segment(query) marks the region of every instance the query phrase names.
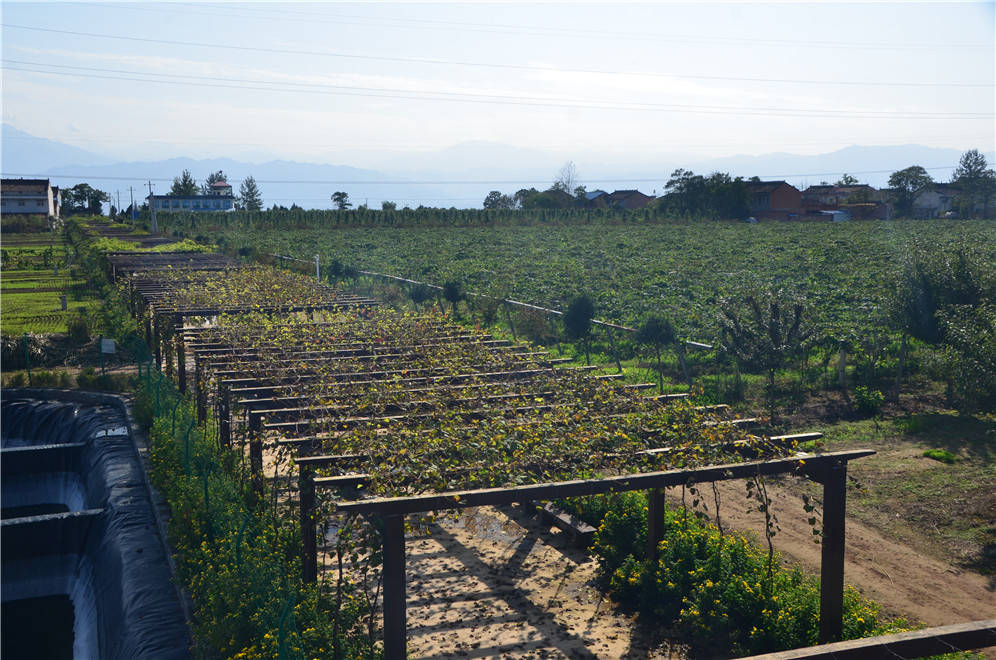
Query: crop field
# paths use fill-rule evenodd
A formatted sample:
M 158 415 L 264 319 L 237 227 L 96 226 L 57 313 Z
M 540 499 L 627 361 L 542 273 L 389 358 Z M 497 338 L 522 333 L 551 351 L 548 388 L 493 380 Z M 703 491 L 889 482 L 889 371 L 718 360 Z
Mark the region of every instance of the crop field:
M 85 279 L 70 272 L 68 252 L 61 235 L 4 233 L 2 241 L 3 272 L 0 277 L 0 330 L 5 334 L 37 333 L 41 334 L 62 333 L 67 332 L 67 323 L 80 309 L 93 310 L 99 308 L 100 301 L 93 291 L 87 291 Z M 62 311 L 60 298 L 63 294 L 67 296 L 67 309 Z
M 782 285 L 805 293 L 823 325 L 855 333 L 881 326 L 881 304 L 909 248 L 915 244 L 950 251 L 961 249 L 981 250 L 989 262 L 996 263 L 996 221 L 867 221 L 844 223 L 687 223 L 634 224 L 588 223 L 489 227 L 349 227 L 315 230 L 222 229 L 216 234 L 227 249 L 254 247 L 260 253 L 274 253 L 312 260 L 316 252 L 325 264 L 336 258 L 348 266 L 439 284 L 452 279 L 460 281 L 468 291 L 499 294 L 535 304 L 564 309 L 572 296 L 586 291 L 596 302 L 596 317 L 633 324 L 651 312 L 670 317 L 682 335 L 707 341 L 716 335 L 716 304 L 724 296 L 762 284 Z

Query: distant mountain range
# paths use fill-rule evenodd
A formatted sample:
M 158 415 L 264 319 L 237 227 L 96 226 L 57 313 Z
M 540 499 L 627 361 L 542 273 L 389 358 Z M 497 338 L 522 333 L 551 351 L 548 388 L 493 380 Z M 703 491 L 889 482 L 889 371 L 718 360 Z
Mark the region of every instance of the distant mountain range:
M 891 172 L 916 164 L 926 167 L 937 181 L 947 181 L 962 152 L 958 150 L 914 145 L 890 146 L 852 146 L 828 153 L 813 155 L 778 153 L 697 159 L 693 156 L 664 153 L 636 158 L 581 150 L 571 155 L 488 142 L 469 142 L 430 152 L 399 152 L 379 154 L 377 169 L 277 160 L 252 163 L 223 158 L 202 159 L 176 158 L 121 163 L 101 154 L 28 134 L 4 123 L 0 137 L 3 176 L 45 176 L 66 187 L 85 180 L 101 190 L 120 194 L 123 205 L 128 203 L 129 187 L 137 199 L 144 199 L 151 179 L 155 193 L 167 193 L 172 179 L 187 168 L 199 182 L 215 171 L 223 170 L 236 189 L 243 178 L 250 175 L 257 181 L 266 206 L 297 204 L 305 208 L 330 208 L 332 192 L 346 190 L 354 206 L 364 203 L 378 209 L 382 200 L 395 201 L 401 206 L 479 207 L 490 189 L 510 193 L 525 187 L 548 188 L 561 165 L 568 160 L 574 160 L 582 183 L 590 190 L 639 189 L 649 194 L 660 194 L 671 172 L 682 167 L 704 175 L 718 170 L 735 176 L 785 179 L 800 188 L 837 179 L 846 172 L 876 187 L 884 186 Z M 991 163 L 996 162 L 996 152 L 985 153 Z

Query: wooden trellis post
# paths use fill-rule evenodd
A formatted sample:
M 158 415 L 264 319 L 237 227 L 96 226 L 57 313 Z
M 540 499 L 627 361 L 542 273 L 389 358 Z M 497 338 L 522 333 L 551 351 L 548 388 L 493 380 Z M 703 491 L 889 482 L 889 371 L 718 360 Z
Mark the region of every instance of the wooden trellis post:
M 263 452 L 261 432 L 262 422 L 262 413 L 248 410 L 249 455 L 252 490 L 257 500 L 262 496 L 263 486 Z
M 203 423 L 206 419 L 206 402 L 207 394 L 205 385 L 202 381 L 201 361 L 198 355 L 194 350 L 194 365 L 195 369 L 194 378 L 195 397 L 198 423 Z
M 307 464 L 299 464 L 299 487 L 300 521 L 302 540 L 302 581 L 312 583 L 317 581 L 317 551 L 316 524 L 315 517 L 316 513 L 315 472 L 313 467 Z M 299 455 L 305 455 L 309 453 L 306 447 L 302 446 L 299 450 Z
M 647 546 L 647 558 L 651 563 L 656 564 L 658 557 L 659 545 L 664 535 L 664 530 L 666 523 L 666 506 L 665 489 L 661 488 L 648 490 Z
M 152 319 L 156 365 L 158 369 L 162 370 L 163 362 L 162 346 L 163 334 L 160 321 L 157 314 L 153 311 L 152 314 L 153 318 Z
M 402 660 L 407 657 L 406 644 L 406 581 L 404 517 L 398 514 L 383 515 L 383 545 L 384 651 L 386 660 Z
M 177 368 L 178 389 L 181 394 L 186 393 L 186 366 L 185 351 L 182 327 L 183 325 L 183 318 L 182 314 L 176 314 L 174 321 L 175 345 Z
M 839 640 L 842 634 L 844 571 L 845 525 L 847 461 L 842 461 L 821 471 L 814 475 L 814 479 L 823 484 L 823 527 L 821 569 L 820 610 L 820 643 L 827 643 Z
M 217 402 L 217 411 L 219 431 L 219 440 L 222 446 L 227 448 L 231 446 L 231 396 L 228 386 L 219 381 L 218 385 Z

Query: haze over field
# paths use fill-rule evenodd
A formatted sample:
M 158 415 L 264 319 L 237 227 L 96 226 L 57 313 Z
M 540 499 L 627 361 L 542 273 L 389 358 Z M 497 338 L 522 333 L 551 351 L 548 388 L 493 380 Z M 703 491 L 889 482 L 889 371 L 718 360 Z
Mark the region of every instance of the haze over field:
M 3 175 L 50 175 L 65 186 L 87 178 L 104 191 L 153 186 L 161 193 L 185 166 L 200 180 L 220 168 L 235 182 L 251 173 L 260 184 L 265 203 L 328 208 L 333 190 L 346 189 L 355 202 L 478 207 L 487 191 L 547 186 L 562 163 L 573 160 L 587 189 L 637 188 L 659 191 L 675 167 L 786 179 L 800 187 L 848 172 L 873 185 L 884 185 L 890 171 L 921 164 L 938 180 L 948 180 L 961 152 L 974 148 L 993 154 L 996 96 L 994 3 L 793 3 L 601 4 L 133 3 L 3 3 Z

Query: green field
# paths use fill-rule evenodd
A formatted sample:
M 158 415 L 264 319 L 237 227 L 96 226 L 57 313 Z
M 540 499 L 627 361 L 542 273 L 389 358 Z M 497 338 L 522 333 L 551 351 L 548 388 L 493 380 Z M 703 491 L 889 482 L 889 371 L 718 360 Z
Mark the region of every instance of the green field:
M 66 333 L 68 320 L 81 308 L 92 310 L 99 308 L 100 302 L 94 295 L 80 291 L 83 281 L 72 277 L 67 273 L 54 276 L 51 271 L 4 271 L 0 291 L 0 326 L 4 334 L 39 333 Z M 68 310 L 61 311 L 60 295 L 67 295 Z
M 211 236 L 231 252 L 253 248 L 260 253 L 277 253 L 310 260 L 317 252 L 325 264 L 337 259 L 349 266 L 440 284 L 453 278 L 462 282 L 467 290 L 508 296 L 525 302 L 562 308 L 573 295 L 586 291 L 596 300 L 596 317 L 634 324 L 651 312 L 670 316 L 684 336 L 707 341 L 715 337 L 717 302 L 724 296 L 765 284 L 785 285 L 807 294 L 823 325 L 859 334 L 881 326 L 880 307 L 909 248 L 914 244 L 946 250 L 979 249 L 989 263 L 996 263 L 996 221 L 969 221 L 862 221 L 843 223 L 774 223 L 682 222 L 621 224 L 605 222 L 463 227 L 356 227 L 312 229 L 218 228 Z
M 87 290 L 86 282 L 78 273 L 70 273 L 69 252 L 60 234 L 27 234 L 5 233 L 2 237 L 2 257 L 3 269 L 0 273 L 0 330 L 5 334 L 40 333 L 38 334 L 66 333 L 68 320 L 81 309 L 94 310 L 99 308 L 100 301 L 94 292 Z M 67 310 L 61 310 L 61 295 L 67 295 Z

